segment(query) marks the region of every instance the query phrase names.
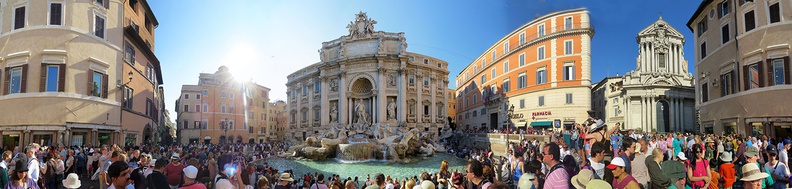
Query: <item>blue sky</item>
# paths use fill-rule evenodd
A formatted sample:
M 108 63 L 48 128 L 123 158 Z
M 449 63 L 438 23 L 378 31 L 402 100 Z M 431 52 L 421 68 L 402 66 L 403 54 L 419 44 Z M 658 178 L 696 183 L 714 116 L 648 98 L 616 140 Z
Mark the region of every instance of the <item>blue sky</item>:
M 214 73 L 220 65 L 227 65 L 239 80 L 250 80 L 272 89 L 270 93 L 271 100 L 286 99 L 286 76 L 303 67 L 319 61 L 318 50 L 323 42 L 332 40 L 349 33 L 345 27 L 359 11 L 367 12 L 367 16 L 379 22 L 375 26 L 376 31 L 404 32 L 408 43 L 408 51 L 435 57 L 449 62 L 449 88 L 454 88 L 456 75 L 466 66 L 494 43 L 515 29 L 539 16 L 562 10 L 585 7 L 589 10 L 595 33 L 592 43 L 592 81 L 596 82 L 607 76 L 621 75 L 634 69 L 638 50 L 635 38 L 638 32 L 658 19 L 661 11 L 664 19 L 687 37 L 684 51 L 690 71 L 694 68 L 693 35 L 685 25 L 701 1 L 689 0 L 658 0 L 654 1 L 634 0 L 539 0 L 436 1 L 430 0 L 383 1 L 376 0 L 362 1 L 319 0 L 313 1 L 236 0 L 228 1 L 200 0 L 191 1 L 151 0 L 150 4 L 160 24 L 155 33 L 155 52 L 161 62 L 165 86 L 165 98 L 168 108 L 174 116 L 173 107 L 183 85 L 197 85 L 199 73 Z

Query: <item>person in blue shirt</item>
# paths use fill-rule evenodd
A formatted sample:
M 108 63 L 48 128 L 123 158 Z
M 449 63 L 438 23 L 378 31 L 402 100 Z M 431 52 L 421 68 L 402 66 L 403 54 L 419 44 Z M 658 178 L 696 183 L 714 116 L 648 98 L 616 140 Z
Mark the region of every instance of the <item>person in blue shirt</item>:
M 614 154 L 618 154 L 620 143 L 621 136 L 617 135 L 619 134 L 613 134 L 615 135 L 611 135 L 610 139 L 612 147 L 611 145 L 611 150 L 613 153 Z
M 672 146 L 674 151 L 674 154 L 677 154 L 682 151 L 684 147 L 683 143 L 684 139 L 682 139 L 682 135 L 681 134 L 677 134 L 677 138 L 674 139 L 673 142 Z

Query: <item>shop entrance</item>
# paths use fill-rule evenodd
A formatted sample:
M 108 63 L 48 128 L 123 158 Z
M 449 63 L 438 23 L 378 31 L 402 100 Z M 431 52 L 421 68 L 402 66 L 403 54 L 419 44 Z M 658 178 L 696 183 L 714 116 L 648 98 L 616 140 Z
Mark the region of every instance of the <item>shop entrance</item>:
M 101 132 L 99 133 L 98 134 L 98 141 L 99 145 L 112 145 L 111 137 L 111 133 L 107 132 L 103 133 Z
M 83 132 L 75 132 L 72 134 L 71 145 L 74 146 L 83 146 L 84 142 L 88 140 L 86 140 L 87 133 Z
M 20 138 L 19 134 L 12 134 L 8 135 L 3 135 L 3 144 L 7 147 L 9 147 L 6 149 L 13 149 L 17 146 L 18 146 L 20 142 Z
M 52 134 L 34 134 L 33 137 L 33 142 L 36 143 L 40 144 L 42 146 L 51 146 L 52 144 Z

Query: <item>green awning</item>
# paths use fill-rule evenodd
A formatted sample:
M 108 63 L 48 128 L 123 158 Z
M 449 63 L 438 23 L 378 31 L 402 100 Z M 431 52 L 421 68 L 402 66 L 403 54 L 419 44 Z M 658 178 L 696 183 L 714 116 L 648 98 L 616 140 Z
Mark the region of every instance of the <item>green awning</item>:
M 554 121 L 533 121 L 535 122 L 531 122 L 530 125 L 532 127 L 548 127 L 552 126 L 553 122 Z

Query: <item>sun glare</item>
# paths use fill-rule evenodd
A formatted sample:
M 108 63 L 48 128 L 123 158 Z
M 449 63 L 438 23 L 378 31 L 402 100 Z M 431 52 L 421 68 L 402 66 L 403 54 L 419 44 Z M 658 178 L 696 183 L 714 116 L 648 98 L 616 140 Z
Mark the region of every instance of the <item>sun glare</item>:
M 253 77 L 253 73 L 260 68 L 257 67 L 260 63 L 261 59 L 259 59 L 254 46 L 249 44 L 243 43 L 237 43 L 232 46 L 226 54 L 226 58 L 224 60 L 222 64 L 227 66 L 232 74 L 235 80 L 240 81 L 245 81 L 249 80 Z

